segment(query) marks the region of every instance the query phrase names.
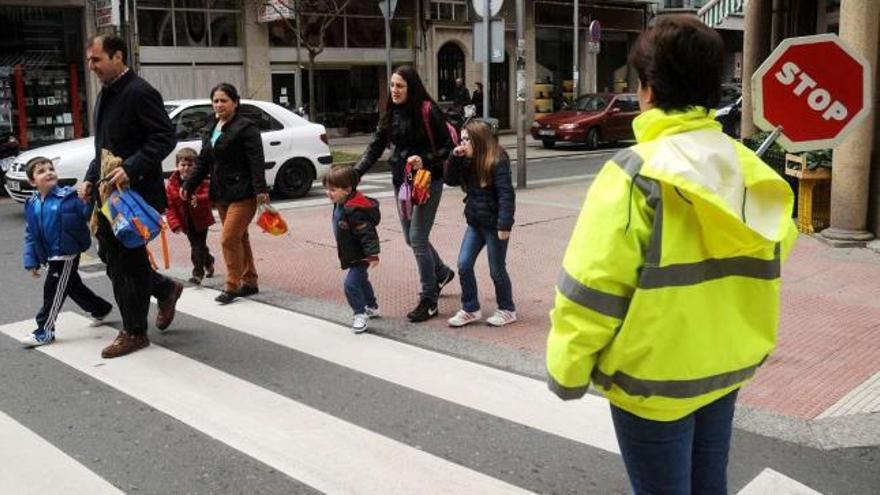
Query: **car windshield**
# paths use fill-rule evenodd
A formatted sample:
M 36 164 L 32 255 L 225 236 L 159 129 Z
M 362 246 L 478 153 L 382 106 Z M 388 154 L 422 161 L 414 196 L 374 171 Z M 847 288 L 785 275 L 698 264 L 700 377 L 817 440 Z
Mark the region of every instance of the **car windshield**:
M 172 112 L 180 105 L 166 104 L 164 106 L 166 113 L 170 114 Z
M 588 112 L 599 111 L 603 109 L 607 106 L 607 102 L 605 98 L 599 95 L 583 95 L 577 99 L 573 107 L 573 110 L 578 111 L 586 111 Z

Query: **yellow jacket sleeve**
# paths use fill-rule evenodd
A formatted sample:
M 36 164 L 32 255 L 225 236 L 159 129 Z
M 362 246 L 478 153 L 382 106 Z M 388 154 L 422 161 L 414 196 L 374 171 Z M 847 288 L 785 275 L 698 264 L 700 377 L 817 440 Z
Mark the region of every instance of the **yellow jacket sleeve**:
M 652 229 L 654 214 L 645 185 L 652 185 L 659 199 L 659 186 L 643 178 L 634 181 L 628 172 L 613 160 L 606 163 L 592 184 L 566 250 L 556 288 L 555 303 L 550 315 L 551 327 L 548 338 L 546 359 L 549 387 L 560 397 L 567 400 L 581 397 L 586 393 L 598 353 L 607 346 L 625 319 L 629 302 L 634 292 Z

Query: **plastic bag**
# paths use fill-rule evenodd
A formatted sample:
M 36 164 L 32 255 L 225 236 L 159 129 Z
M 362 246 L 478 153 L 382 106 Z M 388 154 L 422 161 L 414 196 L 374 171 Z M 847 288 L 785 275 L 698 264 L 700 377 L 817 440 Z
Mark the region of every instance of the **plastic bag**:
M 259 215 L 256 222 L 259 227 L 265 232 L 275 236 L 279 236 L 288 233 L 288 227 L 285 221 L 275 208 L 269 205 L 261 204 L 259 207 Z
M 413 191 L 410 177 L 405 177 L 403 182 L 398 192 L 399 211 L 402 219 L 407 220 L 412 219 L 413 205 L 412 191 Z

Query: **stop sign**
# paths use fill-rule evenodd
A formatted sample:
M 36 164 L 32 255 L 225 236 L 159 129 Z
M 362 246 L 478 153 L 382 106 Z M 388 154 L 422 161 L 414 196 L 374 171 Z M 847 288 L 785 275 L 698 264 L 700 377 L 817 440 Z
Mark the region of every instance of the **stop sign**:
M 865 58 L 850 49 L 833 33 L 785 39 L 752 76 L 753 105 L 755 125 L 767 132 L 781 126 L 783 131 L 778 141 L 789 151 L 795 152 L 834 147 L 868 114 L 870 107 L 870 76 L 869 65 Z

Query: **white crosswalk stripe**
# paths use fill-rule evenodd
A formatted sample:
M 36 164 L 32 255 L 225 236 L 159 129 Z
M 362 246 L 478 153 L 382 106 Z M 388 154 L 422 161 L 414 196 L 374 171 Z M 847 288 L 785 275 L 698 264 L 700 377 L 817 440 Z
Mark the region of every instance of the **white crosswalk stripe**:
M 29 494 L 42 495 L 79 493 L 84 494 L 119 494 L 123 493 L 112 485 L 42 438 L 0 411 L 0 488 L 3 493 L 24 495 Z M 47 476 L 47 468 L 51 468 L 51 476 Z

